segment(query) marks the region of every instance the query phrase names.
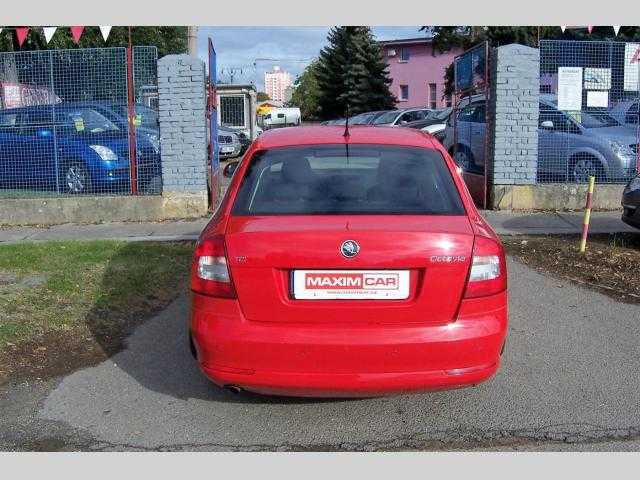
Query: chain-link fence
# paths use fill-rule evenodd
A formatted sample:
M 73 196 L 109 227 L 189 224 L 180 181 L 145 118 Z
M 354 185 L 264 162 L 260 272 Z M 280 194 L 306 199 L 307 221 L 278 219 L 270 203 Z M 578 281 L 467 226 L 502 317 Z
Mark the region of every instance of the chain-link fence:
M 540 86 L 538 158 L 538 182 L 587 182 L 589 176 L 595 176 L 599 183 L 624 183 L 638 170 L 638 146 L 640 133 L 638 119 L 640 99 L 639 73 L 640 69 L 640 44 L 623 42 L 541 40 L 540 45 Z
M 126 48 L 51 50 L 0 53 L 0 198 L 6 198 L 77 194 L 101 194 L 160 193 L 161 177 L 157 107 L 157 53 L 155 47 L 134 47 L 130 57 Z

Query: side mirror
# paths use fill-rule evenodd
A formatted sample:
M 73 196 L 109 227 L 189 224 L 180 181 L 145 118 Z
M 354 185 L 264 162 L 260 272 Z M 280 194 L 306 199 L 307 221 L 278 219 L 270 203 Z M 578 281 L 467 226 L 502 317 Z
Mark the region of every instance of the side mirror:
M 227 178 L 232 178 L 239 164 L 239 161 L 233 161 L 231 162 L 230 162 L 224 167 L 223 172 L 223 176 Z
M 549 120 L 545 121 L 544 120 L 541 124 L 541 127 L 544 129 L 548 129 L 550 130 L 554 128 L 554 124 L 553 121 Z

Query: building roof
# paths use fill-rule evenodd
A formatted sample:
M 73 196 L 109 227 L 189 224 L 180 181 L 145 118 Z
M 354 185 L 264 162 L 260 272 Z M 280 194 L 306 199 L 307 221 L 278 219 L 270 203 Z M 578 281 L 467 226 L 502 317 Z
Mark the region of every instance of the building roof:
M 378 44 L 385 46 L 401 45 L 410 44 L 429 44 L 433 42 L 433 37 L 417 37 L 415 38 L 403 39 L 389 40 L 379 41 Z
M 221 83 L 217 83 L 216 85 L 216 89 L 220 90 L 227 89 L 231 90 L 236 89 L 243 89 L 256 90 L 256 89 L 255 85 L 251 84 L 239 84 Z
M 434 144 L 431 138 L 420 130 L 404 128 L 361 126 L 349 126 L 349 137 L 344 137 L 345 126 L 336 126 L 319 126 L 279 128 L 265 131 L 254 143 L 258 149 L 264 149 L 291 146 L 299 146 L 319 144 L 343 144 L 347 142 L 351 144 L 371 144 L 411 146 L 434 148 Z

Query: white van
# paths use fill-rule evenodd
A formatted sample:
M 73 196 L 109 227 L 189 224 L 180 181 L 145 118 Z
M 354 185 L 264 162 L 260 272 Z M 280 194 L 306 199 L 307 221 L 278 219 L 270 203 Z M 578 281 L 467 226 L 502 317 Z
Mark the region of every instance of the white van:
M 287 108 L 281 107 L 279 108 L 275 108 L 269 111 L 263 118 L 263 124 L 265 128 L 269 128 L 300 125 L 301 121 L 301 113 L 298 107 Z

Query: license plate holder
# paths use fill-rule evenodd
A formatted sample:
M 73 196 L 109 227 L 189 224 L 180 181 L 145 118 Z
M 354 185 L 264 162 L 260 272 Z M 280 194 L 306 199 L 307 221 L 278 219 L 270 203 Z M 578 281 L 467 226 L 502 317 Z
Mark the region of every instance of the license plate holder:
M 291 290 L 293 298 L 297 300 L 402 300 L 409 298 L 410 286 L 410 279 L 409 270 L 294 270 L 291 278 L 292 286 Z

